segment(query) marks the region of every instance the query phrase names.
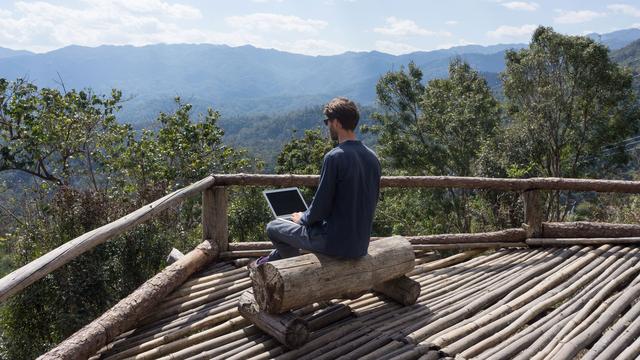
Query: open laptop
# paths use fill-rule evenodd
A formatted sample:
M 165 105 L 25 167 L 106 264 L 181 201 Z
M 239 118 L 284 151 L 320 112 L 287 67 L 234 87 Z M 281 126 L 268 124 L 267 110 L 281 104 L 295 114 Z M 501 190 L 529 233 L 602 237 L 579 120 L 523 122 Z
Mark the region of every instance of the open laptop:
M 302 212 L 307 211 L 308 207 L 298 188 L 297 187 L 269 190 L 263 191 L 263 194 L 275 218 L 291 221 L 291 215 L 296 212 Z

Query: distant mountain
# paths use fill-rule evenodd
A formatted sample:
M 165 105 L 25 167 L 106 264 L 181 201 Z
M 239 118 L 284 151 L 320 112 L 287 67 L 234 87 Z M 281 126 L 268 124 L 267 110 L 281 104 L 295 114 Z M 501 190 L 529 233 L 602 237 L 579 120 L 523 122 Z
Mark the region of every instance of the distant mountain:
M 622 48 L 615 51 L 611 54 L 612 59 L 616 62 L 622 65 L 630 68 L 633 73 L 634 81 L 634 86 L 640 95 L 640 39 L 639 39 Z
M 176 95 L 193 104 L 197 112 L 211 105 L 225 116 L 268 114 L 288 112 L 323 103 L 338 95 L 351 97 L 363 105 L 372 105 L 375 101 L 375 85 L 380 76 L 389 71 L 396 70 L 413 60 L 423 71 L 425 80 L 446 76 L 451 57 L 459 56 L 483 74 L 495 90 L 499 88 L 498 73 L 504 69 L 504 54 L 506 50 L 525 48 L 527 44 L 503 44 L 488 46 L 470 45 L 397 56 L 375 51 L 365 52 L 349 52 L 332 56 L 309 56 L 250 46 L 231 47 L 224 45 L 196 44 L 160 44 L 140 47 L 126 46 L 104 46 L 94 47 L 70 46 L 43 54 L 21 53 L 11 50 L 0 49 L 0 77 L 13 79 L 25 76 L 40 86 L 58 87 L 61 78 L 67 88 L 91 88 L 98 93 L 109 93 L 112 88 L 122 89 L 127 99 L 119 118 L 124 122 L 143 123 L 155 118 L 158 111 L 170 111 L 174 107 L 170 100 Z M 611 45 L 628 42 L 634 36 L 640 39 L 640 30 L 631 29 L 597 36 L 599 40 Z
M 611 58 L 616 62 L 623 65 L 631 67 L 635 69 L 640 69 L 640 38 L 624 47 L 615 51 L 611 53 Z
M 622 48 L 626 46 L 632 42 L 640 38 L 640 29 L 633 28 L 631 29 L 627 29 L 615 31 L 610 33 L 602 34 L 593 33 L 586 35 L 596 41 L 600 42 L 608 46 L 610 50 L 614 50 Z
M 29 55 L 33 55 L 34 53 L 28 51 L 22 50 L 14 50 L 0 47 L 0 59 L 3 58 L 7 58 L 17 56 Z
M 170 104 L 170 99 L 178 95 L 195 104 L 212 105 L 227 114 L 261 113 L 285 111 L 325 102 L 335 95 L 349 96 L 364 104 L 374 103 L 375 97 L 375 83 L 384 72 L 400 68 L 413 61 L 423 69 L 426 79 L 445 76 L 451 56 L 460 56 L 482 72 L 497 73 L 504 68 L 504 50 L 511 47 L 522 48 L 523 44 L 499 45 L 489 47 L 469 46 L 396 56 L 379 52 L 350 52 L 333 56 L 308 56 L 246 46 L 236 47 L 203 44 L 199 45 L 178 44 L 174 45 L 153 45 L 141 47 L 125 46 L 102 46 L 94 48 L 71 46 L 43 54 L 4 58 L 0 58 L 0 76 L 11 79 L 26 76 L 40 86 L 59 86 L 59 73 L 67 88 L 90 88 L 99 93 L 109 93 L 111 88 L 118 88 L 134 98 L 126 103 L 128 118 L 124 120 L 134 123 L 147 120 L 148 110 L 160 110 L 154 104 Z

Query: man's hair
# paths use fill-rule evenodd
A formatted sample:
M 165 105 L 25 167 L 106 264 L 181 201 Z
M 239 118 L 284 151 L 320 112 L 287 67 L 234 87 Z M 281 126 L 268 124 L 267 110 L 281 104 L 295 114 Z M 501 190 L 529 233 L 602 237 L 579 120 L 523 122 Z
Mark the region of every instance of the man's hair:
M 325 116 L 329 119 L 337 119 L 345 130 L 355 130 L 359 120 L 359 112 L 355 103 L 347 98 L 341 97 L 336 97 L 326 104 L 323 111 Z

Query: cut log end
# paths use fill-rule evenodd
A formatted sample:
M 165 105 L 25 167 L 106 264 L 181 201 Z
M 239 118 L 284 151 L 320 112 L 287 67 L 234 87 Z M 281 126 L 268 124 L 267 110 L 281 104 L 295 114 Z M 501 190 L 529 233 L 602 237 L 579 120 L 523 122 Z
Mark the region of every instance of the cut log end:
M 307 323 L 303 320 L 299 318 L 295 317 L 284 326 L 286 326 L 285 341 L 284 345 L 290 348 L 297 348 L 303 346 L 308 341 L 309 337 L 309 332 Z
M 292 349 L 297 348 L 303 345 L 308 341 L 309 333 L 307 322 L 300 318 L 289 312 L 282 314 L 270 314 L 265 312 L 260 309 L 251 291 L 245 291 L 239 299 L 238 304 L 238 310 L 243 317 L 250 321 L 260 329 L 280 342 L 287 347 Z
M 277 306 L 282 300 L 284 292 L 284 283 L 282 277 L 272 263 L 265 263 L 263 265 L 250 269 L 250 278 L 254 284 L 259 284 L 262 286 L 253 286 L 253 294 L 258 304 L 260 304 L 261 310 L 271 313 L 278 313 L 282 312 Z
M 382 294 L 405 306 L 412 305 L 416 303 L 421 291 L 421 287 L 419 283 L 405 276 L 401 277 L 384 282 L 375 286 L 373 290 Z

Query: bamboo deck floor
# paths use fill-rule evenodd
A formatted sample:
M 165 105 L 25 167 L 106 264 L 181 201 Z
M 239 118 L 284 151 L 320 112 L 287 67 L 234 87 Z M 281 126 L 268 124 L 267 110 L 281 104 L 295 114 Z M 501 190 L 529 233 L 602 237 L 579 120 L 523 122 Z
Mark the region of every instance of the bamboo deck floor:
M 139 323 L 137 329 L 124 334 L 102 349 L 93 359 L 271 359 L 437 359 L 449 357 L 491 359 L 591 359 L 636 358 L 640 353 L 640 249 L 634 246 L 604 246 L 595 247 L 582 246 L 528 249 L 504 249 L 475 256 L 457 255 L 443 259 L 419 258 L 411 277 L 422 285 L 422 291 L 416 305 L 404 307 L 382 297 L 369 293 L 355 300 L 336 300 L 296 310 L 297 314 L 306 318 L 312 331 L 310 341 L 300 349 L 288 350 L 241 317 L 236 309 L 237 297 L 251 285 L 246 268 L 236 268 L 232 262 L 218 263 L 193 276 Z

